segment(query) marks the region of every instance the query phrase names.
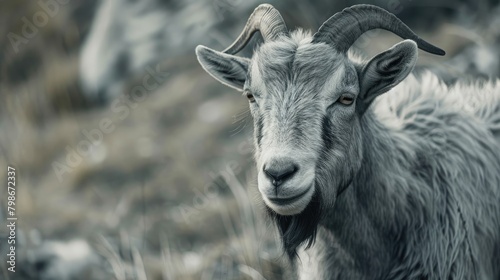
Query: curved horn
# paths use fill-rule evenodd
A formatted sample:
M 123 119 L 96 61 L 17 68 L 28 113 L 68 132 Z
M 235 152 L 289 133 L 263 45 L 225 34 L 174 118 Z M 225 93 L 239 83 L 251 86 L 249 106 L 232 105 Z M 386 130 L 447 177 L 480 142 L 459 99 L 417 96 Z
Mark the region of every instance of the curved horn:
M 384 29 L 392 32 L 404 39 L 409 39 L 414 40 L 419 48 L 427 52 L 438 55 L 444 55 L 445 51 L 427 42 L 419 37 L 406 25 L 393 14 L 379 7 L 371 5 L 362 4 L 360 5 L 355 5 L 340 12 L 335 14 L 326 21 L 323 24 L 315 34 L 312 41 L 316 43 L 321 42 L 333 45 L 336 49 L 342 52 L 346 52 L 357 39 L 364 33 L 370 30 L 378 28 Z
M 284 34 L 288 36 L 288 30 L 284 21 L 280 14 L 272 5 L 266 4 L 260 4 L 250 16 L 242 32 L 236 40 L 227 48 L 222 52 L 230 54 L 234 54 L 238 52 L 246 46 L 248 42 L 256 31 L 260 31 L 265 41 L 268 40 L 274 40 L 280 35 Z

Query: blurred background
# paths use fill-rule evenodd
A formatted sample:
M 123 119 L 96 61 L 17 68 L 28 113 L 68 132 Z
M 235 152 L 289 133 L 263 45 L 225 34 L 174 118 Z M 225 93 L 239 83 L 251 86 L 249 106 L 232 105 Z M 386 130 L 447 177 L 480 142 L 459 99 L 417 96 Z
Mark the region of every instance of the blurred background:
M 245 99 L 237 92 L 221 85 L 204 72 L 196 61 L 194 49 L 199 43 L 221 51 L 237 37 L 251 12 L 261 1 L 245 0 L 1 0 L 0 5 L 0 223 L 0 279 L 287 279 L 288 266 L 284 260 L 273 226 L 265 219 L 256 186 L 253 159 L 252 124 Z M 330 16 L 344 8 L 359 3 L 376 4 L 394 13 L 422 37 L 448 51 L 444 58 L 420 52 L 419 67 L 429 69 L 440 75 L 450 84 L 463 79 L 496 79 L 500 72 L 500 8 L 497 0 L 474 0 L 384 0 L 358 1 L 352 0 L 270 1 L 282 14 L 290 29 L 300 27 L 314 31 Z M 17 214 L 16 273 L 7 270 L 7 166 L 16 167 L 16 208 Z M 401 39 L 385 31 L 373 30 L 359 39 L 353 48 L 369 57 L 388 48 Z M 242 55 L 250 56 L 253 46 L 248 46 Z M 260 40 L 256 35 L 253 44 L 258 44 Z

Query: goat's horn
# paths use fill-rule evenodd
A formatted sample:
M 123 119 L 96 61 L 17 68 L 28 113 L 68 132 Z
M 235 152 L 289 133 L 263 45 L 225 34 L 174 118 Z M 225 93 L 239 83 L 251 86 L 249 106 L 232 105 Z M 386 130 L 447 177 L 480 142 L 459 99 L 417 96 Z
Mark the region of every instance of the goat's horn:
M 378 28 L 384 29 L 392 32 L 404 39 L 409 39 L 414 40 L 419 48 L 427 52 L 438 55 L 444 55 L 445 51 L 431 44 L 420 38 L 406 25 L 393 14 L 377 6 L 360 4 L 345 9 L 341 12 L 337 13 L 325 21 L 313 38 L 314 43 L 323 42 L 331 45 L 341 52 L 346 52 L 357 39 L 364 33 L 370 30 Z
M 227 48 L 223 51 L 224 53 L 233 54 L 237 53 L 246 46 L 248 42 L 256 31 L 260 31 L 265 41 L 274 40 L 280 35 L 288 35 L 288 30 L 284 21 L 280 14 L 272 5 L 267 4 L 263 4 L 258 6 L 250 16 L 242 32 L 232 45 Z

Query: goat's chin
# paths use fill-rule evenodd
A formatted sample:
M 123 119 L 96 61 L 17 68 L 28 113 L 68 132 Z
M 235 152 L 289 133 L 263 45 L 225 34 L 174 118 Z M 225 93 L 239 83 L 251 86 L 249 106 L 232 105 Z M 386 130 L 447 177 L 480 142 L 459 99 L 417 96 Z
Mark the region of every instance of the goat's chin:
M 268 207 L 278 214 L 284 216 L 288 216 L 297 215 L 304 211 L 311 201 L 314 194 L 315 189 L 312 185 L 305 193 L 295 200 L 288 203 L 280 203 L 274 202 L 268 198 L 264 195 L 263 197 L 264 201 Z

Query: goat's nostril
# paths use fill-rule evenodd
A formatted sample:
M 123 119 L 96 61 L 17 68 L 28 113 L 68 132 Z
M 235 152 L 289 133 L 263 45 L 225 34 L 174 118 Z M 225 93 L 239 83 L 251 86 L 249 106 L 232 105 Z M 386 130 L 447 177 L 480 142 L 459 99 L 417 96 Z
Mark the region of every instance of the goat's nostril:
M 286 180 L 290 178 L 294 175 L 298 169 L 298 166 L 292 163 L 282 164 L 284 163 L 278 163 L 280 164 L 274 163 L 276 164 L 264 165 L 263 170 L 266 175 L 271 179 L 274 186 L 278 186 L 280 185 Z

